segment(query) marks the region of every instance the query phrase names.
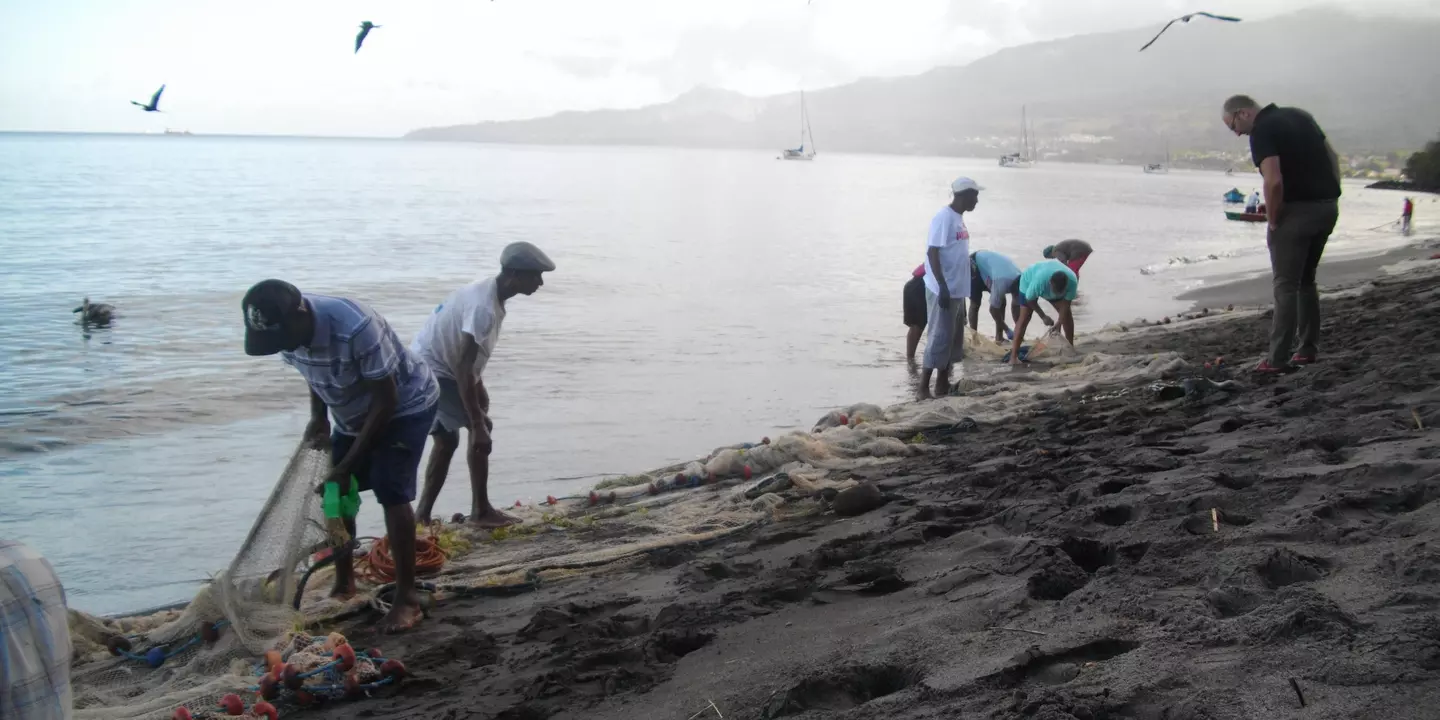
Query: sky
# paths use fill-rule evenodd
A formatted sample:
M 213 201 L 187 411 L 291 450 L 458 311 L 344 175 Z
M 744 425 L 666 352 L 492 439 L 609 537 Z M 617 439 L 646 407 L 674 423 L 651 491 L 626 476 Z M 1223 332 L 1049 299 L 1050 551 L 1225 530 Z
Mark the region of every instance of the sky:
M 940 65 L 960 65 L 1013 45 L 1094 32 L 1160 25 L 1196 8 L 1190 0 L 692 0 L 394 0 L 0 0 L 0 131 L 156 132 L 168 127 L 202 133 L 271 134 L 393 137 L 419 127 L 538 117 L 566 110 L 633 107 L 664 102 L 701 84 L 759 96 L 839 85 L 864 77 L 916 74 Z M 1216 0 L 1203 5 L 1208 11 L 1259 19 L 1314 6 L 1316 0 Z M 1440 15 L 1436 0 L 1366 0 L 1345 5 L 1351 12 Z M 167 85 L 159 113 L 143 113 L 128 101 L 145 101 L 162 83 Z M 364 19 L 378 24 L 359 53 L 352 53 L 357 26 Z

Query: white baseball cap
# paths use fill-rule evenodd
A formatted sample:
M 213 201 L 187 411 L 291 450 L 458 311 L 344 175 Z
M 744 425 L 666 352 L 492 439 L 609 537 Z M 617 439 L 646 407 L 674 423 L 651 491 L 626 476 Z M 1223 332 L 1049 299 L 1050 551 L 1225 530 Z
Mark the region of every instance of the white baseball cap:
M 985 189 L 969 177 L 961 176 L 952 182 L 951 187 L 952 193 L 957 194 L 967 190 L 973 190 L 977 192 Z

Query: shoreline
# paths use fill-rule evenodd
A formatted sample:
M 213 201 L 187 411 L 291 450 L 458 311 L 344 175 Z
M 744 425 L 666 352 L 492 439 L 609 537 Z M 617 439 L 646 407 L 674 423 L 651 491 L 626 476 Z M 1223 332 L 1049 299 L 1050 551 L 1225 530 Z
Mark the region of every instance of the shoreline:
M 1317 269 L 1316 280 L 1324 293 L 1366 282 L 1381 274 L 1384 268 L 1410 260 L 1427 259 L 1431 253 L 1430 247 L 1440 242 L 1440 238 L 1419 238 L 1405 246 L 1357 256 L 1347 256 L 1331 261 L 1322 260 Z M 1258 269 L 1252 273 L 1239 272 L 1217 275 L 1207 285 L 1180 293 L 1175 299 L 1191 302 L 1190 312 L 1232 304 L 1237 307 L 1268 306 L 1274 302 L 1269 271 Z
M 1440 556 L 1426 549 L 1440 542 L 1440 388 L 1433 364 L 1440 333 L 1429 320 L 1440 307 L 1440 262 L 1401 275 L 1374 278 L 1359 292 L 1326 292 L 1323 363 L 1280 378 L 1252 378 L 1245 359 L 1262 351 L 1269 321 L 1259 312 L 1216 313 L 1163 326 L 1098 334 L 1079 360 L 975 383 L 963 397 L 882 408 L 852 405 L 853 429 L 828 415 L 818 433 L 789 434 L 764 447 L 720 449 L 702 469 L 721 468 L 716 484 L 650 496 L 640 481 L 593 507 L 583 499 L 518 511 L 527 527 L 497 534 L 460 530 L 472 544 L 435 579 L 443 591 L 430 617 L 412 633 L 377 638 L 364 604 L 322 622 L 361 645 L 378 644 L 405 661 L 415 681 L 358 703 L 336 703 L 315 717 L 633 718 L 690 716 L 712 702 L 730 718 L 888 717 L 921 719 L 958 716 L 1080 718 L 1300 717 L 1285 682 L 1296 678 L 1311 704 L 1304 718 L 1409 717 L 1440 699 Z M 1155 391 L 1195 376 L 1226 384 L 1181 400 Z M 751 482 L 736 477 L 741 459 L 762 469 Z M 799 459 L 780 484 L 771 461 Z M 1398 334 L 1416 353 L 1387 352 Z M 1199 368 L 1219 354 L 1229 358 L 1224 368 Z M 326 580 L 317 575 L 308 587 L 323 595 Z
M 1433 264 L 1403 275 L 1371 278 L 1363 292 L 1327 294 L 1324 362 L 1281 378 L 1253 378 L 1240 358 L 1260 353 L 1269 321 L 1257 312 L 1228 313 L 1120 335 L 1095 344 L 1081 369 L 1101 356 L 1143 358 L 1170 349 L 1179 357 L 1116 384 L 1086 383 L 1082 374 L 1059 391 L 1028 392 L 1021 374 L 1006 380 L 1028 398 L 977 420 L 927 430 L 925 448 L 913 456 L 839 472 L 879 491 L 858 514 L 794 488 L 776 493 L 770 521 L 712 542 L 664 547 L 509 598 L 452 598 L 416 633 L 385 639 L 424 683 L 362 706 L 376 718 L 452 712 L 482 717 L 587 718 L 686 717 L 714 703 L 728 718 L 843 717 L 929 718 L 963 716 L 1056 718 L 1302 717 L 1288 681 L 1304 688 L 1307 718 L 1420 717 L 1440 699 L 1440 556 L 1427 549 L 1440 540 L 1439 396 L 1431 363 L 1440 335 L 1427 319 L 1440 307 Z M 543 533 L 526 549 L 576 550 L 650 528 L 648 521 L 613 517 L 586 529 Z M 1189 399 L 1158 398 L 1150 383 L 1202 375 L 1234 386 Z M 727 508 L 734 490 L 682 494 L 660 515 L 698 504 Z M 1397 333 L 1419 351 L 1397 359 L 1382 350 Z M 477 546 L 476 556 L 518 552 L 511 540 Z M 1198 366 L 1219 353 L 1235 359 L 1219 371 Z M 324 710 L 318 717 L 350 717 L 357 707 Z M 345 629 L 369 642 L 364 620 Z M 591 511 L 572 507 L 559 510 L 573 518 Z

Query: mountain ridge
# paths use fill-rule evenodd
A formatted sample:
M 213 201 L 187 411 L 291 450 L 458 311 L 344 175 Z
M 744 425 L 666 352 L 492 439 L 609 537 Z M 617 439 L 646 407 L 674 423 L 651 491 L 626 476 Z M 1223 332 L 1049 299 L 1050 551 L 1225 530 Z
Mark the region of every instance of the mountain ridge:
M 1020 131 L 1020 107 L 1026 105 L 1042 149 L 1069 154 L 1154 155 L 1166 147 L 1197 151 L 1235 151 L 1235 140 L 1219 121 L 1219 106 L 1228 95 L 1244 91 L 1263 101 L 1305 107 L 1316 115 L 1337 147 L 1347 153 L 1381 153 L 1419 148 L 1440 129 L 1440 68 L 1432 42 L 1440 36 L 1440 20 L 1354 16 L 1335 9 L 1323 8 L 1247 23 L 1195 22 L 1174 27 L 1143 55 L 1136 50 L 1156 32 L 1154 27 L 1075 36 L 1006 48 L 962 66 L 940 66 L 914 76 L 862 79 L 804 93 L 821 151 L 985 156 L 1011 150 Z M 621 110 L 569 111 L 541 118 L 424 128 L 406 134 L 407 139 L 546 144 L 658 145 L 776 150 L 793 144 L 798 136 L 799 92 L 756 98 L 717 88 L 697 87 L 666 103 Z M 1111 138 L 1103 149 L 1087 138 Z

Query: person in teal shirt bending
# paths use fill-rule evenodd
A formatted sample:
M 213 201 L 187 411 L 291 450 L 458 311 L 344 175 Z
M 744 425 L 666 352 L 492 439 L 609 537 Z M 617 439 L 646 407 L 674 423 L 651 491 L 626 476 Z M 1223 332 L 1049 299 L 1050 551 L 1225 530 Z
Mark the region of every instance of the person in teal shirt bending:
M 1013 337 L 1009 363 L 1016 366 L 1021 363 L 1020 350 L 1031 315 L 1040 311 L 1039 302 L 1042 298 L 1049 301 L 1057 312 L 1057 318 L 1066 340 L 1073 345 L 1074 339 L 1074 324 L 1071 305 L 1078 292 L 1078 278 L 1072 270 L 1059 260 L 1049 259 L 1032 264 L 1021 273 L 1019 283 L 1021 308 Z

